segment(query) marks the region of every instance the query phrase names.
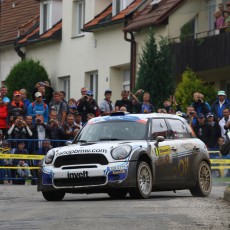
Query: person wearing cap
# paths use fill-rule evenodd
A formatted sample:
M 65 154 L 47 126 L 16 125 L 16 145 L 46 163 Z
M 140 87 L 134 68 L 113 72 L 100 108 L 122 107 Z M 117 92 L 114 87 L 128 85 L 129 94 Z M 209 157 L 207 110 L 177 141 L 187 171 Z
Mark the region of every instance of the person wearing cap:
M 34 96 L 35 96 L 35 101 L 31 103 L 30 104 L 27 109 L 27 115 L 32 116 L 33 120 L 33 123 L 35 123 L 35 118 L 37 114 L 41 114 L 44 118 L 44 122 L 47 123 L 48 121 L 49 109 L 47 104 L 43 102 L 42 97 L 42 96 L 41 92 L 36 92 Z
M 77 107 L 79 112 L 82 116 L 82 120 L 83 124 L 87 122 L 87 114 L 90 113 L 94 114 L 95 117 L 100 116 L 100 110 L 98 105 L 95 99 L 93 99 L 93 92 L 90 90 L 89 89 L 86 93 L 86 95 L 81 98 L 79 103 Z
M 208 142 L 207 147 L 210 148 L 217 148 L 218 146 L 218 138 L 221 137 L 221 130 L 219 124 L 219 123 L 214 120 L 214 116 L 211 112 L 206 115 L 207 123 L 209 125 L 210 131 L 208 135 L 209 139 L 208 137 Z
M 106 91 L 105 89 L 104 96 L 105 96 L 103 100 L 101 102 L 99 106 L 100 110 L 102 116 L 109 115 L 114 111 L 115 111 L 115 108 L 113 102 L 111 101 L 112 91 L 113 90 L 108 89 Z
M 13 99 L 11 103 L 8 104 L 8 114 L 9 118 L 8 119 L 10 124 L 12 124 L 14 121 L 16 117 L 20 115 L 25 116 L 26 112 L 26 108 L 24 104 L 21 99 L 21 95 L 20 91 L 14 91 L 13 95 Z
M 199 113 L 201 114 L 198 114 L 197 120 L 198 122 L 194 125 L 193 129 L 195 134 L 196 134 L 196 137 L 203 141 L 207 146 L 208 144 L 208 142 L 210 130 L 210 126 L 206 123 L 205 119 L 205 115 L 203 113 Z
M 211 107 L 211 110 L 210 110 L 214 116 L 214 119 L 218 121 L 221 119 L 222 119 L 223 115 L 223 109 L 228 108 L 230 108 L 230 104 L 228 100 L 226 99 L 226 95 L 225 91 L 221 90 L 219 90 L 217 96 L 218 94 L 218 99 L 214 101 Z

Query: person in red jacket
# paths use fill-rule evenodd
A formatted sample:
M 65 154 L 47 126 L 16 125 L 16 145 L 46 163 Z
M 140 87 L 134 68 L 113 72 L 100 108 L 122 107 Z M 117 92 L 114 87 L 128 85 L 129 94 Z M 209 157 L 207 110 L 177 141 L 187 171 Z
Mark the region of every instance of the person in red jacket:
M 3 102 L 3 99 L 0 95 L 0 128 L 2 131 L 4 135 L 5 136 L 7 132 L 8 128 L 7 125 L 8 109 L 7 105 Z

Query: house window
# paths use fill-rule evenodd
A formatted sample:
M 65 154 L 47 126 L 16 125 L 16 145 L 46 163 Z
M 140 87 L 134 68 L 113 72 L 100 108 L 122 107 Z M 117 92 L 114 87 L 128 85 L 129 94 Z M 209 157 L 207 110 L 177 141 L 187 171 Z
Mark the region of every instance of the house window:
M 123 71 L 123 90 L 130 90 L 130 69 L 126 69 L 124 70 Z
M 185 40 L 193 38 L 196 38 L 197 26 L 197 16 L 193 18 L 193 19 L 186 23 L 181 27 L 181 31 L 180 38 L 181 40 Z
M 65 76 L 67 77 L 63 77 L 59 78 L 61 87 L 61 91 L 65 91 L 66 95 L 66 100 L 68 101 L 70 97 L 70 76 Z
M 90 74 L 89 72 L 88 85 L 89 85 L 88 89 L 93 91 L 94 95 L 94 98 L 97 102 L 98 98 L 98 72 L 91 72 Z
M 51 18 L 51 9 L 52 9 L 51 5 L 51 1 L 43 1 L 41 4 L 41 33 L 43 33 L 48 30 L 52 27 Z
M 126 8 L 133 2 L 135 1 L 133 0 L 113 0 L 113 16 L 117 15 L 118 13 Z
M 73 11 L 74 9 L 73 16 L 73 35 L 76 36 L 83 34 L 84 33 L 80 30 L 82 29 L 84 24 L 85 24 L 85 0 L 77 0 L 73 2 Z
M 214 0 L 209 0 L 208 3 L 208 16 L 209 30 L 213 30 L 215 27 L 214 28 L 214 23 L 215 19 L 213 15 L 214 15 L 214 13 L 216 10 L 216 1 Z

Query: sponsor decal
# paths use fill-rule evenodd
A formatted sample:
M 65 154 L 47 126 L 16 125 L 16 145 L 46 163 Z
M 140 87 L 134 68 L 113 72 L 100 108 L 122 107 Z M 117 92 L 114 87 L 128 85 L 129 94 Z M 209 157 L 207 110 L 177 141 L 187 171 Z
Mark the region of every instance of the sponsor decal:
M 85 178 L 90 177 L 88 175 L 88 171 L 82 171 L 84 172 L 75 173 L 67 172 L 67 178 L 71 178 L 69 179 L 74 178 Z
M 170 154 L 171 152 L 170 146 L 161 146 L 163 147 L 159 147 L 158 150 L 159 155 L 161 155 Z
M 75 150 L 65 151 L 57 153 L 57 156 L 69 155 L 77 153 L 77 154 L 86 153 L 90 154 L 91 153 L 107 153 L 107 150 L 105 149 L 73 149 Z
M 125 173 L 125 170 L 115 170 L 111 172 L 114 174 L 118 174 Z

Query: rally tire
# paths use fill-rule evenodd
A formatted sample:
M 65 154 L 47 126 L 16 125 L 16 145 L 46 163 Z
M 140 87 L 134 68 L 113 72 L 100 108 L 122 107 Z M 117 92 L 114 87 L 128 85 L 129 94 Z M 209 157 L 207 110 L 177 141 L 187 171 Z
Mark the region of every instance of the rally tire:
M 196 197 L 206 197 L 210 194 L 212 186 L 211 169 L 209 165 L 204 161 L 201 161 L 199 165 L 197 175 L 197 179 L 196 186 L 190 189 L 191 194 Z
M 127 193 L 127 191 L 123 190 L 110 190 L 112 191 L 108 192 L 108 196 L 109 194 L 110 198 L 115 199 L 124 199 L 126 197 Z
M 152 185 L 153 181 L 151 168 L 150 167 L 147 162 L 143 161 L 139 161 L 137 165 L 136 176 L 136 187 L 130 190 L 129 193 L 131 198 L 138 199 L 148 199 L 152 191 Z
M 43 197 L 48 201 L 60 201 L 64 198 L 65 194 L 65 192 L 59 191 L 42 191 Z

